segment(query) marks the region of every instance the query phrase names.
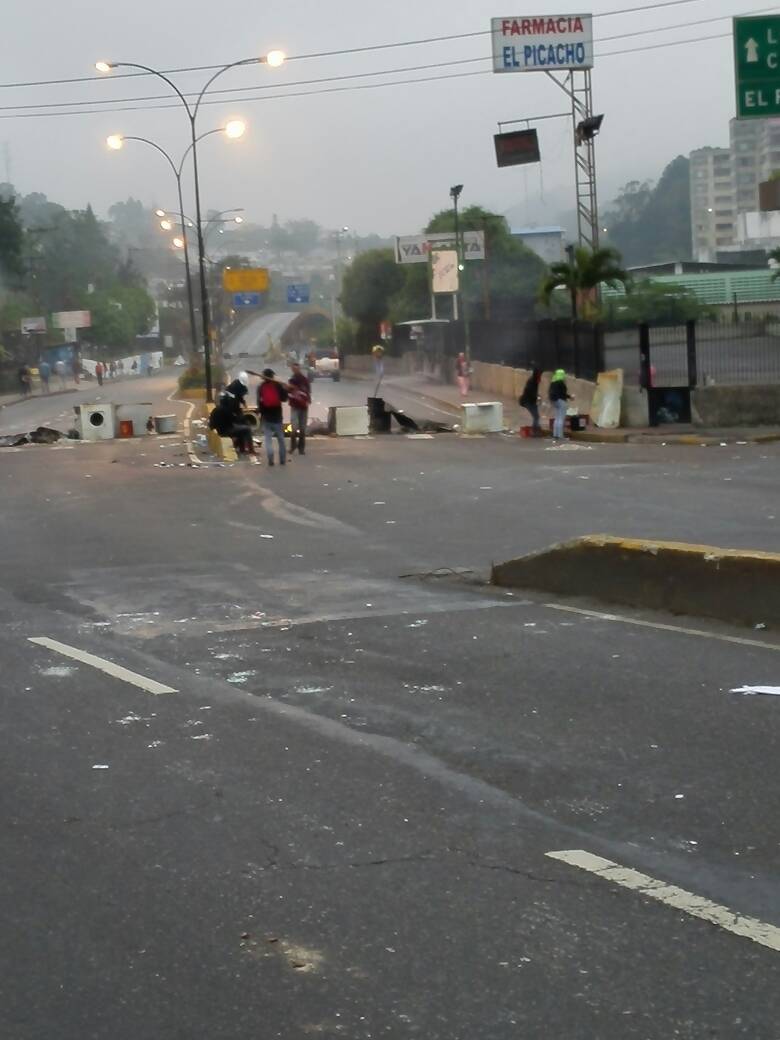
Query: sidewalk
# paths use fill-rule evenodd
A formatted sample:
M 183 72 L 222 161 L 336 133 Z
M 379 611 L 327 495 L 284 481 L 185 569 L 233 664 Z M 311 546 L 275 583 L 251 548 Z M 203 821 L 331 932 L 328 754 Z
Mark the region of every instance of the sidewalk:
M 31 393 L 25 396 L 13 395 L 0 395 L 0 409 L 9 406 L 27 401 L 47 399 L 51 397 L 74 393 L 84 388 L 84 385 L 69 387 L 63 390 L 61 389 L 53 390 L 48 393 Z
M 715 445 L 741 443 L 767 443 L 780 441 L 780 427 L 754 427 L 704 428 L 686 424 L 639 428 L 601 429 L 592 426 L 586 431 L 569 435 L 571 440 L 588 443 L 682 445 Z M 407 376 L 388 377 L 382 383 L 379 394 L 391 402 L 393 388 L 452 412 L 454 417 L 460 414 L 460 405 L 464 403 L 477 403 L 496 399 L 503 404 L 505 427 L 514 432 L 522 426 L 531 425 L 531 418 L 527 411 L 519 406 L 517 401 L 474 390 L 462 398 L 456 386 L 436 382 L 421 374 Z M 544 428 L 548 425 L 543 408 L 541 421 Z

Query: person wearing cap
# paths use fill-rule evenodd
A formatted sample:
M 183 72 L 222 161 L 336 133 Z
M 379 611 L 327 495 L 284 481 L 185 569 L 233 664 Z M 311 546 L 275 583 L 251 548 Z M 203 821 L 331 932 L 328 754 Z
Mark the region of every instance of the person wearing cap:
M 274 452 L 273 445 L 274 439 L 278 442 L 279 450 L 279 462 L 282 466 L 286 464 L 286 447 L 283 426 L 282 404 L 288 400 L 289 392 L 288 386 L 275 379 L 275 371 L 267 367 L 262 373 L 262 382 L 258 388 L 257 397 L 258 411 L 263 420 L 264 436 L 264 443 L 269 466 L 274 466 Z
M 566 381 L 566 372 L 562 369 L 557 369 L 553 374 L 549 390 L 549 399 L 554 409 L 553 440 L 560 440 L 564 438 L 567 409 L 567 402 L 572 399 L 568 392 Z

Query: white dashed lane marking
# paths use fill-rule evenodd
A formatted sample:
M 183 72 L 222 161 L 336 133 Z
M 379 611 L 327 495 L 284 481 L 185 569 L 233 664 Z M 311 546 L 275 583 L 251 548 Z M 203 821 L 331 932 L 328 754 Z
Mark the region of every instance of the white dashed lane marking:
M 148 693 L 155 695 L 176 693 L 178 691 L 157 681 L 131 671 L 112 662 L 79 649 L 46 637 L 28 637 L 30 642 L 92 667 L 112 677 L 137 687 Z
M 586 871 L 614 884 L 637 892 L 644 896 L 655 900 L 775 951 L 780 952 L 780 928 L 751 917 L 744 916 L 726 907 L 712 902 L 705 898 L 582 850 L 548 851 L 547 857 Z

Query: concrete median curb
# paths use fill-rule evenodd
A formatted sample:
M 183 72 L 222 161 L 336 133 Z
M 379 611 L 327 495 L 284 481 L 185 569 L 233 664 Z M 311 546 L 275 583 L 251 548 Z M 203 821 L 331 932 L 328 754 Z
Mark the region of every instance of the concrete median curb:
M 491 583 L 501 587 L 535 589 L 561 595 L 583 596 L 631 606 L 713 618 L 736 624 L 780 626 L 780 553 L 720 548 L 703 545 L 661 541 L 623 539 L 607 535 L 589 535 L 516 559 L 492 566 Z

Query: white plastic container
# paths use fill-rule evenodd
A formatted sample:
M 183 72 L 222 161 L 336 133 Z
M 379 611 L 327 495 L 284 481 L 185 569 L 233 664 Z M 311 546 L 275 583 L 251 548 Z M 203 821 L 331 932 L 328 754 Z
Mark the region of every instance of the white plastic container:
M 369 418 L 367 406 L 340 406 L 330 408 L 328 424 L 330 432 L 340 436 L 364 436 L 369 434 Z
M 501 402 L 483 402 L 479 403 L 468 403 L 461 406 L 463 417 L 461 427 L 463 433 L 497 433 L 502 431 L 504 427 L 503 418 L 503 406 Z

